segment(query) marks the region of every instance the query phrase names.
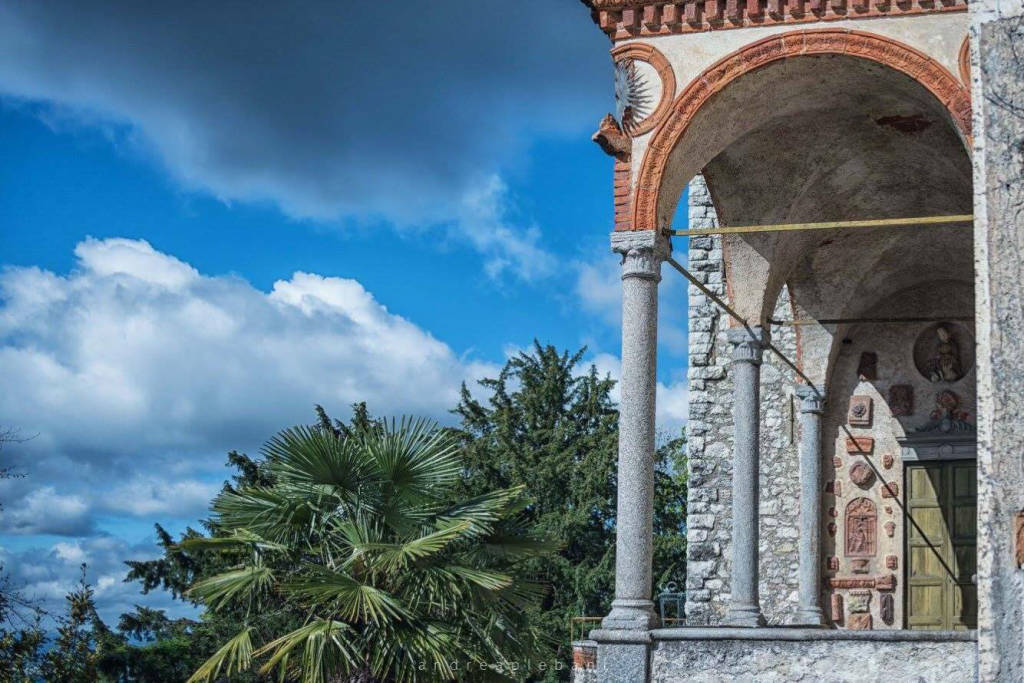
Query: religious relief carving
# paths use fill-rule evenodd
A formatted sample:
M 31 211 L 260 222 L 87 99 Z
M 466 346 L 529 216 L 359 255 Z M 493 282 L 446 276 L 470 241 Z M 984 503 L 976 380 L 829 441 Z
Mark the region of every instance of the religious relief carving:
M 834 518 L 838 517 L 838 512 L 835 507 L 830 507 L 827 512 L 828 516 Z
M 859 427 L 869 427 L 872 422 L 872 410 L 873 402 L 870 396 L 856 395 L 852 397 L 848 414 L 848 419 L 850 426 Z
M 914 400 L 914 395 L 913 386 L 908 384 L 899 384 L 897 385 L 892 385 L 889 390 L 889 407 L 893 416 L 907 416 L 913 414 Z
M 880 606 L 879 610 L 882 621 L 887 625 L 891 626 L 894 621 L 894 596 L 890 593 L 885 593 L 880 596 Z
M 827 526 L 827 531 L 830 537 L 834 537 L 836 535 L 837 527 L 835 522 L 829 522 Z
M 886 535 L 890 538 L 894 536 L 896 526 L 895 523 L 890 521 L 885 524 L 884 527 Z
M 833 464 L 835 468 L 841 468 L 843 464 L 843 463 L 842 459 L 837 456 L 833 458 Z
M 847 437 L 846 442 L 846 449 L 848 453 L 869 454 L 873 453 L 874 443 L 874 439 L 870 437 Z
M 898 557 L 895 555 L 886 555 L 886 568 L 889 569 L 894 570 L 898 568 Z
M 827 558 L 826 565 L 827 569 L 831 571 L 838 571 L 839 567 L 839 558 L 836 556 L 830 556 Z
M 876 553 L 876 532 L 877 514 L 875 504 L 866 498 L 857 498 L 850 502 L 846 508 L 845 527 L 845 554 L 849 557 L 873 557 Z
M 944 325 L 939 325 L 935 330 L 936 340 L 934 349 L 927 361 L 928 379 L 933 382 L 952 382 L 957 380 L 963 375 L 960 356 L 959 346 L 953 338 L 950 330 Z
M 854 574 L 866 574 L 870 572 L 870 560 L 866 559 L 854 559 L 851 563 L 851 569 Z
M 877 354 L 873 352 L 863 352 L 860 357 L 857 371 L 859 379 L 864 380 L 873 380 L 877 379 Z
M 851 614 L 847 621 L 847 628 L 854 630 L 872 630 L 873 623 L 872 620 L 872 615 L 869 613 L 860 613 L 856 614 Z
M 975 427 L 967 421 L 969 414 L 961 409 L 961 399 L 954 391 L 944 390 L 937 393 L 935 399 L 935 408 L 931 413 L 929 422 L 917 428 L 916 432 L 962 433 L 975 431 Z
M 874 473 L 869 466 L 862 462 L 857 462 L 852 465 L 849 472 L 850 479 L 855 484 L 863 488 L 870 486 L 874 479 Z
M 942 322 L 925 328 L 919 335 L 914 346 L 914 361 L 919 372 L 930 381 L 934 383 L 945 383 L 956 382 L 964 376 L 973 363 L 973 340 L 970 335 L 962 326 L 948 322 Z
M 891 469 L 894 463 L 894 455 L 886 453 L 883 457 L 882 461 L 884 469 Z
M 613 115 L 609 113 L 600 122 L 598 130 L 592 136 L 592 141 L 598 144 L 605 153 L 622 161 L 627 161 L 631 158 L 632 141 L 628 134 L 624 133 Z
M 837 482 L 833 481 L 828 481 L 825 485 L 825 492 L 828 493 L 834 493 L 835 483 Z
M 889 481 L 884 483 L 881 489 L 881 498 L 895 498 L 899 496 L 899 487 L 897 483 Z

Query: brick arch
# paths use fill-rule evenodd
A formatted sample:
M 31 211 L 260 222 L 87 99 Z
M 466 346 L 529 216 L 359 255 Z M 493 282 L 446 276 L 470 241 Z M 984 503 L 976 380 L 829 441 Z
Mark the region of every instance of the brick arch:
M 657 128 L 647 149 L 638 174 L 633 214 L 632 230 L 656 229 L 658 222 L 658 207 L 662 184 L 672 152 L 701 108 L 717 93 L 741 76 L 770 63 L 791 57 L 824 54 L 841 54 L 870 60 L 904 73 L 917 81 L 944 105 L 969 148 L 971 136 L 971 112 L 970 91 L 944 67 L 923 53 L 903 43 L 878 35 L 854 30 L 832 29 L 807 29 L 771 36 L 750 44 L 717 61 L 691 82 L 673 103 L 668 118 Z

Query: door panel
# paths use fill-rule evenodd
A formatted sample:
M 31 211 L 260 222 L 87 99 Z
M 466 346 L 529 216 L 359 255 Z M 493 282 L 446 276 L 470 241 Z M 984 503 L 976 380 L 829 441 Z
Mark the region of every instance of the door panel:
M 908 512 L 918 524 L 920 531 L 907 520 L 907 628 L 920 630 L 960 630 L 977 628 L 977 592 L 973 582 L 976 569 L 976 469 L 974 461 L 955 461 L 907 465 L 906 479 L 907 485 L 906 502 Z

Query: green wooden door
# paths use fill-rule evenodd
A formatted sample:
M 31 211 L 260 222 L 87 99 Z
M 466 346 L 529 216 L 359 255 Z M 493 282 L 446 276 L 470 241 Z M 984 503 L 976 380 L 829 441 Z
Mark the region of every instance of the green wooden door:
M 976 568 L 976 466 L 974 461 L 954 461 L 907 465 L 907 510 L 921 530 L 906 520 L 907 540 L 907 628 L 917 630 L 962 630 L 975 628 L 977 615 L 976 589 L 972 581 Z

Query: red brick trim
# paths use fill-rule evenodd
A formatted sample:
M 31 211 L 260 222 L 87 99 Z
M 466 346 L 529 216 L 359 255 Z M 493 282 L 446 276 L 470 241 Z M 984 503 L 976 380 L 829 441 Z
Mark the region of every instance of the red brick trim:
M 659 195 L 671 153 L 700 109 L 716 94 L 738 77 L 777 60 L 805 55 L 824 54 L 843 54 L 871 60 L 909 75 L 923 85 L 944 105 L 969 144 L 971 133 L 971 112 L 970 91 L 944 67 L 920 51 L 897 41 L 873 34 L 858 31 L 833 29 L 803 29 L 766 38 L 748 45 L 716 62 L 690 83 L 673 103 L 671 113 L 654 133 L 640 168 L 634 202 L 632 230 L 656 230 Z
M 632 195 L 631 180 L 631 163 L 627 160 L 616 159 L 614 163 L 613 178 L 614 224 L 614 231 L 628 231 L 632 229 L 632 219 L 633 215 L 631 199 Z
M 852 19 L 967 11 L 966 0 L 692 0 L 685 2 L 663 3 L 650 0 L 591 0 L 592 16 L 596 24 L 614 41 L 635 38 L 783 24 L 801 24 Z
M 959 49 L 958 58 L 959 75 L 963 83 L 969 88 L 971 83 L 970 50 L 969 43 L 969 37 L 965 36 Z
M 660 51 L 650 45 L 642 43 L 632 43 L 612 48 L 611 53 L 614 62 L 630 59 L 646 62 L 655 69 L 661 81 L 661 97 L 658 104 L 648 117 L 636 124 L 628 123 L 624 124 L 624 131 L 634 137 L 642 135 L 654 129 L 667 115 L 675 97 L 676 85 L 675 74 L 669 61 Z

